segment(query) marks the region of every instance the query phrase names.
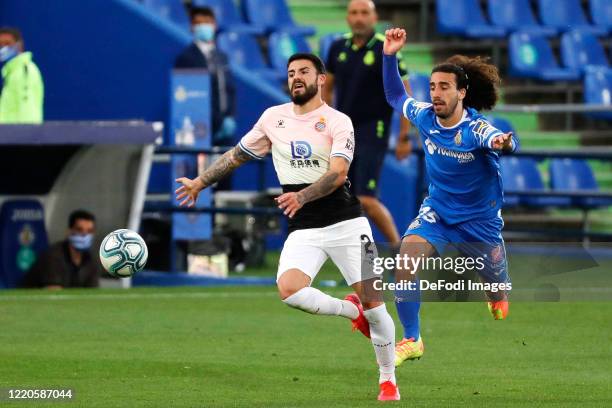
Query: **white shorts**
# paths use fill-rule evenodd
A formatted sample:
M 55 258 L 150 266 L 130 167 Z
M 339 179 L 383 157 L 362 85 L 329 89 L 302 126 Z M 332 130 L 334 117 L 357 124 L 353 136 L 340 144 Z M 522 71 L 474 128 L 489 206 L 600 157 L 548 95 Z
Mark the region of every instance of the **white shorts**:
M 338 268 L 349 286 L 361 281 L 374 277 L 372 269 L 372 260 L 377 254 L 368 220 L 364 217 L 359 217 L 320 228 L 303 229 L 294 231 L 290 234 L 285 242 L 281 253 L 277 275 L 277 281 L 284 272 L 290 269 L 297 269 L 308 275 L 312 282 L 329 256 Z

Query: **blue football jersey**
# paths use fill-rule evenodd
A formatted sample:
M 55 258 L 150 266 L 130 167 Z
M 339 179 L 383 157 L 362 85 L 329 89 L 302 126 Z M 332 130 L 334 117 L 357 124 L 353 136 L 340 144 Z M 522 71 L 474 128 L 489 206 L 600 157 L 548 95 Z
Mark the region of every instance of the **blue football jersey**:
M 454 224 L 470 220 L 495 217 L 503 204 L 503 188 L 499 165 L 499 152 L 491 149 L 492 138 L 504 133 L 494 127 L 474 109 L 465 109 L 461 121 L 455 126 L 447 128 L 440 124 L 431 104 L 420 102 L 408 97 L 403 104 L 403 113 L 418 129 L 424 150 L 426 166 L 430 182 L 429 194 L 424 203 L 434 209 L 445 223 Z M 518 140 L 513 136 L 513 151 L 518 147 Z

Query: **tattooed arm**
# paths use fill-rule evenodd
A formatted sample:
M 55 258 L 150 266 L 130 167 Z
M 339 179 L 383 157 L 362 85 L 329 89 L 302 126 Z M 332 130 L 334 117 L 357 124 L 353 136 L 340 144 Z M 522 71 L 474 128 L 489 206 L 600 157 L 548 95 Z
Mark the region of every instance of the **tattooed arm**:
M 340 187 L 345 183 L 350 163 L 345 159 L 341 157 L 331 157 L 329 170 L 314 183 L 297 193 L 293 192 L 286 193 L 279 196 L 276 200 L 280 209 L 284 210 L 284 214 L 292 218 L 295 214 L 303 205 L 307 203 L 328 195 Z
M 182 200 L 179 205 L 184 206 L 193 207 L 200 192 L 232 172 L 251 158 L 248 154 L 243 151 L 237 144 L 235 147 L 224 154 L 208 168 L 201 173 L 198 177 L 191 179 L 184 177 L 176 179 L 176 182 L 183 184 L 175 191 L 177 200 Z

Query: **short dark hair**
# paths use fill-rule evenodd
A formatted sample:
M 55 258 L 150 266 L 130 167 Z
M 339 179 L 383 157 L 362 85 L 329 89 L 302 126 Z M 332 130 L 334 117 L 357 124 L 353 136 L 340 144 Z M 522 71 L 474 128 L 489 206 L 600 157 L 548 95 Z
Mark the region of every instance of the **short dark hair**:
M 489 63 L 487 59 L 479 57 L 472 58 L 462 55 L 454 55 L 442 64 L 437 65 L 433 68 L 432 73 L 437 72 L 451 73 L 455 75 L 457 82 L 457 89 L 466 89 L 466 95 L 463 101 L 463 106 L 473 108 L 479 111 L 484 109 L 489 110 L 493 108 L 497 102 L 499 96 L 497 88 L 501 81 L 497 67 Z
M 23 38 L 21 33 L 19 29 L 12 27 L 0 27 L 0 34 L 7 34 L 12 35 L 16 42 L 23 42 Z
M 82 219 L 87 220 L 94 222 L 95 222 L 95 216 L 91 213 L 87 211 L 82 209 L 79 209 L 74 211 L 69 215 L 68 226 L 70 228 L 74 227 L 77 221 L 78 220 Z
M 214 12 L 211 7 L 201 6 L 195 6 L 190 8 L 189 13 L 191 22 L 196 17 L 194 16 L 202 15 L 200 16 L 210 17 L 216 20 Z
M 326 70 L 325 66 L 323 62 L 319 57 L 314 54 L 310 53 L 295 53 L 289 57 L 287 64 L 287 69 L 291 62 L 298 60 L 307 60 L 312 62 L 318 74 L 326 74 Z

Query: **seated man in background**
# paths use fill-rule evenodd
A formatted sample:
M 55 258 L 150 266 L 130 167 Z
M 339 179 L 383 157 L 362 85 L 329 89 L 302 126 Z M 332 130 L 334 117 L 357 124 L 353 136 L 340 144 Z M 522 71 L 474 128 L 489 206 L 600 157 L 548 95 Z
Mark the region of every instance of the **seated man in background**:
M 95 219 L 94 215 L 84 210 L 76 210 L 70 214 L 68 235 L 66 239 L 53 245 L 41 255 L 26 275 L 23 282 L 23 287 L 41 287 L 51 289 L 58 289 L 70 287 L 98 287 L 102 268 L 97 256 L 90 252 L 95 230 Z
M 24 52 L 24 45 L 22 36 L 19 30 L 12 28 L 0 28 L 0 61 L 3 84 L 0 96 L 0 124 L 30 123 L 35 125 L 43 122 L 43 109 L 44 87 L 39 69 L 33 61 L 31 52 Z
M 195 41 L 179 55 L 175 62 L 175 68 L 198 68 L 208 70 L 211 80 L 211 117 L 212 121 L 211 128 L 213 145 L 234 145 L 233 138 L 236 128 L 236 123 L 233 117 L 234 109 L 234 89 L 227 56 L 216 48 L 215 42 L 216 20 L 213 11 L 206 7 L 194 7 L 190 9 L 191 26 Z

